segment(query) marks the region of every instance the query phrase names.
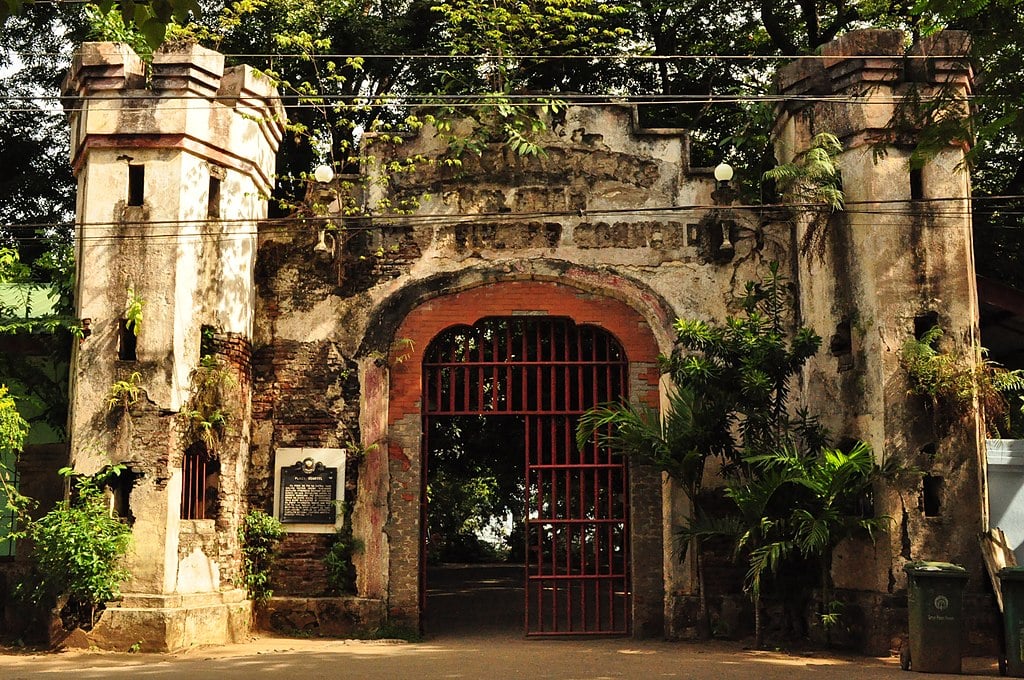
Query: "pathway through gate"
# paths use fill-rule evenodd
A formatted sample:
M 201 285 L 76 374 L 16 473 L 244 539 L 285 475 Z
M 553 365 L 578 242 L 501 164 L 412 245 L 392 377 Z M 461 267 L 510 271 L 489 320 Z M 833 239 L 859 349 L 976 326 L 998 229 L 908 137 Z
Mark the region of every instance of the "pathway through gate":
M 594 405 L 627 397 L 628 361 L 620 344 L 611 334 L 596 326 L 578 325 L 563 317 L 490 317 L 474 325 L 449 328 L 434 339 L 424 355 L 424 433 L 431 433 L 432 420 L 457 416 L 515 416 L 525 429 L 522 450 L 507 452 L 511 456 L 522 456 L 524 467 L 525 580 L 524 613 L 526 635 L 539 636 L 629 633 L 630 583 L 628 568 L 628 491 L 625 461 L 592 442 L 581 451 L 575 445 L 575 427 L 580 415 Z M 424 442 L 429 464 L 430 441 Z

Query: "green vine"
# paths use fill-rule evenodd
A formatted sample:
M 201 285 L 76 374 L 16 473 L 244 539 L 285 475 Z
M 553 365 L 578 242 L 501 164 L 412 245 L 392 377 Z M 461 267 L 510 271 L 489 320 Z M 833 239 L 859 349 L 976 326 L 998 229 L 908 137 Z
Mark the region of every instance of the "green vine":
M 339 594 L 355 592 L 355 571 L 352 562 L 352 555 L 362 550 L 364 545 L 362 541 L 353 537 L 350 520 L 350 512 L 345 504 L 341 504 L 341 510 L 343 517 L 343 524 L 337 531 L 333 541 L 323 559 L 327 572 L 327 580 L 330 587 Z
M 133 372 L 125 379 L 115 381 L 111 386 L 107 395 L 107 407 L 108 411 L 112 410 L 117 407 L 122 408 L 124 413 L 128 413 L 131 407 L 139 401 L 141 390 L 140 382 L 142 375 L 138 372 Z

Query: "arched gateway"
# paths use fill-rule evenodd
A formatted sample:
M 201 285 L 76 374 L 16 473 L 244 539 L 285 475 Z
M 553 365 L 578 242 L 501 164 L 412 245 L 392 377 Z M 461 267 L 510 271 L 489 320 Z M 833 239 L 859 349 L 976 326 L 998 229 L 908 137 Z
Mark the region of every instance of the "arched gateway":
M 647 633 L 659 626 L 663 599 L 660 473 L 624 460 L 592 444 L 579 452 L 573 438 L 578 416 L 593 404 L 627 398 L 656 405 L 658 398 L 657 345 L 643 317 L 622 302 L 554 282 L 516 281 L 487 285 L 427 301 L 409 313 L 398 335 L 413 352 L 392 367 L 389 427 L 390 457 L 392 461 L 392 505 L 407 506 L 391 519 L 405 526 L 392 534 L 403 539 L 391 542 L 391 614 L 402 616 L 400 596 L 409 571 L 393 568 L 414 561 L 417 567 L 417 609 L 422 606 L 425 522 L 425 486 L 433 426 L 445 419 L 468 416 L 508 419 L 510 455 L 522 458 L 526 570 L 526 634 L 534 635 Z M 409 522 L 415 522 L 416 547 L 403 538 L 413 535 Z M 418 512 L 412 517 L 410 504 L 415 496 Z
M 436 448 L 430 434 L 461 417 L 472 416 L 501 420 L 500 427 L 508 435 L 501 444 L 500 458 L 522 459 L 521 503 L 526 578 L 525 623 L 527 635 L 627 633 L 629 628 L 628 491 L 626 461 L 593 443 L 579 451 L 574 436 L 579 415 L 596 404 L 624 399 L 628 393 L 628 361 L 621 345 L 608 331 L 592 325 L 578 325 L 565 317 L 512 317 L 487 317 L 470 326 L 454 326 L 440 333 L 427 349 L 423 364 L 425 477 Z

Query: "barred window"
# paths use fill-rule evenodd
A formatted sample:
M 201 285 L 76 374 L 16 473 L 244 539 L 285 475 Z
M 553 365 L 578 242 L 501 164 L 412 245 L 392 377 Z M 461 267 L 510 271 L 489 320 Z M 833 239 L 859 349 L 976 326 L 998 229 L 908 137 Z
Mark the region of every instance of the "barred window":
M 184 455 L 182 467 L 183 477 L 182 484 L 181 519 L 189 520 L 204 519 L 215 519 L 217 514 L 219 485 L 219 462 L 211 457 L 205 445 L 201 442 L 197 442 L 188 448 Z

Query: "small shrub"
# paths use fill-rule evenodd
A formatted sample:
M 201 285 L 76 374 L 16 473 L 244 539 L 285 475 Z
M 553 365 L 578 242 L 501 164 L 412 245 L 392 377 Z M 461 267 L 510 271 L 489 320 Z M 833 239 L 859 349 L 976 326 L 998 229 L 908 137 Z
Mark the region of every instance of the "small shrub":
M 974 390 L 973 374 L 969 366 L 962 362 L 958 355 L 940 350 L 938 344 L 943 335 L 942 329 L 937 325 L 928 330 L 918 339 L 909 339 L 903 345 L 900 359 L 910 378 L 911 392 L 929 398 L 933 407 L 952 406 L 970 401 Z
M 323 560 L 327 570 L 328 582 L 332 589 L 341 594 L 355 592 L 355 570 L 351 561 L 352 555 L 362 549 L 362 542 L 352 537 L 350 529 L 346 527 L 338 530 L 335 538 Z
M 282 524 L 275 518 L 260 510 L 252 510 L 246 515 L 239 533 L 242 546 L 244 573 L 244 581 L 250 597 L 258 606 L 265 605 L 273 593 L 270 584 L 270 573 L 276 554 L 277 545 L 286 533 Z
M 30 539 L 32 546 L 30 557 L 34 567 L 33 577 L 23 584 L 20 592 L 35 604 L 47 606 L 57 603 L 67 628 L 76 624 L 91 628 L 96 619 L 96 613 L 104 603 L 120 596 L 119 584 L 131 576 L 122 564 L 131 541 L 131 528 L 118 517 L 112 516 L 103 488 L 105 482 L 122 471 L 123 466 L 113 466 L 103 473 L 92 477 L 76 476 L 68 467 L 60 471 L 62 475 L 72 478 L 75 488 L 72 499 L 63 501 L 38 520 L 28 520 L 22 535 Z

